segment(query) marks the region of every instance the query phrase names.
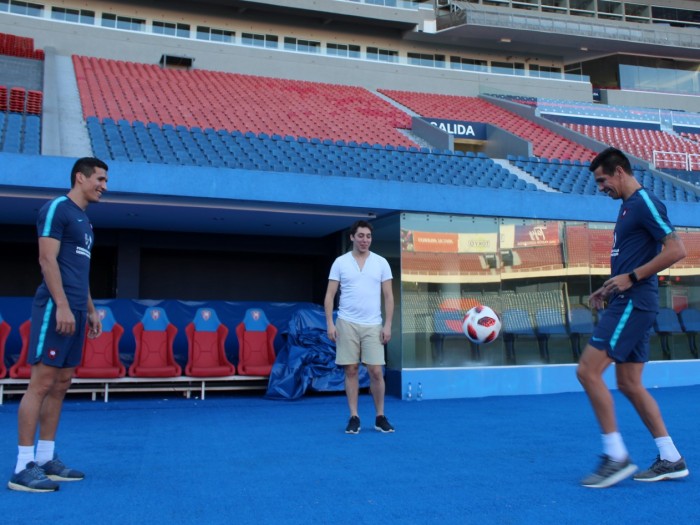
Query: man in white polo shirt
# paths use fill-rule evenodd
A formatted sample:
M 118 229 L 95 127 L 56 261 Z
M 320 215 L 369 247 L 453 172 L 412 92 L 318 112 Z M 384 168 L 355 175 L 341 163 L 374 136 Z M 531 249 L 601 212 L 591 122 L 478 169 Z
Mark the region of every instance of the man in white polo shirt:
M 370 377 L 370 388 L 376 409 L 375 429 L 385 433 L 395 431 L 384 414 L 385 385 L 382 368 L 385 364 L 384 347 L 390 340 L 394 306 L 391 269 L 386 259 L 369 250 L 372 240 L 372 225 L 366 221 L 359 220 L 351 226 L 350 238 L 353 247 L 351 251 L 337 258 L 331 268 L 324 304 L 329 338 L 336 343 L 336 364 L 345 368 L 345 388 L 351 417 L 344 432 L 356 435 L 360 430 L 360 421 L 358 413 L 359 377 L 359 362 L 366 364 Z M 333 321 L 334 299 L 340 287 L 340 294 L 337 323 Z M 384 296 L 385 321 L 382 326 L 381 297 Z

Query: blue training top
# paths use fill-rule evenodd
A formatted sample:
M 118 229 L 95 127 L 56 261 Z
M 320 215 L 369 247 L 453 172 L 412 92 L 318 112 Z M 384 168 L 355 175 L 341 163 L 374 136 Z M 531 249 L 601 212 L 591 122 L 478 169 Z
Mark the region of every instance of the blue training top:
M 89 291 L 89 277 L 91 250 L 94 242 L 92 226 L 85 212 L 67 196 L 62 196 L 48 202 L 40 209 L 37 221 L 38 237 L 50 237 L 60 241 L 60 247 L 57 259 L 62 280 L 63 288 L 69 302 L 71 309 L 86 311 L 87 307 Z M 35 294 L 35 300 L 39 302 L 48 300 L 51 296 L 44 279 Z
M 631 272 L 656 256 L 661 251 L 662 245 L 660 241 L 674 230 L 667 216 L 666 208 L 660 200 L 644 188 L 640 188 L 621 205 L 614 231 L 614 239 L 611 254 L 611 264 L 612 276 Z M 644 310 L 658 311 L 658 279 L 655 274 L 647 278 L 642 279 L 623 294 L 632 300 L 634 307 Z

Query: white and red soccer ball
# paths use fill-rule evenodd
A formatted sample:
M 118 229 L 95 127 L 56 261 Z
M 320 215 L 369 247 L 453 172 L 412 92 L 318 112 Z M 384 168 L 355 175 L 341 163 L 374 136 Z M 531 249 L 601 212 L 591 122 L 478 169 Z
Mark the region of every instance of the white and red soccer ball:
M 479 305 L 470 309 L 466 314 L 463 320 L 462 327 L 464 333 L 469 340 L 476 344 L 485 344 L 494 341 L 498 336 L 502 326 L 500 318 L 489 306 Z

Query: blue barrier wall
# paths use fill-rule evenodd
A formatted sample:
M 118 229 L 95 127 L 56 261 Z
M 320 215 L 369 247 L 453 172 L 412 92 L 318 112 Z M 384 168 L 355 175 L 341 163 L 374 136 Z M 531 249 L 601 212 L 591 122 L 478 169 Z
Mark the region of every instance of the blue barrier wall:
M 377 212 L 377 216 L 400 211 L 540 219 L 615 222 L 620 204 L 604 197 L 535 191 L 504 190 L 405 182 L 383 181 L 361 178 L 256 171 L 184 166 L 177 166 L 110 161 L 109 192 L 100 206 L 109 206 L 110 193 L 122 199 L 134 198 L 136 202 L 145 198 L 160 199 L 167 197 L 202 200 L 211 199 L 330 206 L 360 207 Z M 33 192 L 46 190 L 57 195 L 67 191 L 69 172 L 75 159 L 60 157 L 31 156 L 0 153 L 0 185 Z M 684 202 L 666 202 L 670 217 L 677 226 L 700 227 L 700 215 L 695 204 Z M 41 177 L 30 176 L 41 172 Z
M 238 364 L 238 343 L 235 331 L 237 325 L 243 320 L 246 310 L 250 308 L 259 308 L 264 311 L 269 322 L 279 330 L 275 340 L 275 348 L 278 352 L 285 342 L 289 321 L 297 310 L 320 307 L 308 303 L 237 302 L 217 301 L 135 300 L 114 299 L 110 300 L 95 300 L 95 304 L 109 306 L 116 320 L 125 330 L 120 343 L 120 358 L 127 368 L 134 359 L 135 343 L 132 329 L 142 318 L 144 313 L 148 307 L 157 306 L 164 309 L 170 322 L 178 328 L 173 347 L 175 359 L 183 367 L 187 363 L 188 349 L 185 327 L 192 321 L 197 309 L 205 307 L 215 310 L 220 321 L 228 327 L 229 331 L 225 346 L 227 356 L 233 364 Z M 0 312 L 3 318 L 12 328 L 6 344 L 6 352 L 5 359 L 8 366 L 15 362 L 21 350 L 19 326 L 30 317 L 32 297 L 15 297 L 13 298 L 0 298 Z

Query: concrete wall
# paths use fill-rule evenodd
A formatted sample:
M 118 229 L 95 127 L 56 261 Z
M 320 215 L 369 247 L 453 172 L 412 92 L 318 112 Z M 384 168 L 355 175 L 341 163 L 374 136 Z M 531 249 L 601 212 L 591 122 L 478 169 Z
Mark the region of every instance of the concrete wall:
M 653 108 L 660 108 L 696 112 L 700 112 L 700 95 L 694 95 L 668 94 L 655 92 L 627 91 L 623 90 L 601 90 L 601 102 L 609 105 L 626 106 L 637 106 Z
M 423 92 L 476 96 L 482 93 L 506 93 L 553 98 L 559 98 L 564 90 L 570 100 L 591 101 L 590 84 L 577 82 L 472 72 L 332 57 L 186 39 L 117 30 L 0 14 L 0 31 L 34 38 L 36 48 L 53 47 L 58 55 L 85 55 L 150 64 L 157 64 L 163 54 L 192 57 L 195 68 L 300 80 L 327 82 L 331 79 L 338 84 L 362 86 L 372 90 L 379 88 L 400 89 Z M 397 40 L 386 39 L 394 48 Z M 356 42 L 366 45 L 367 39 Z

